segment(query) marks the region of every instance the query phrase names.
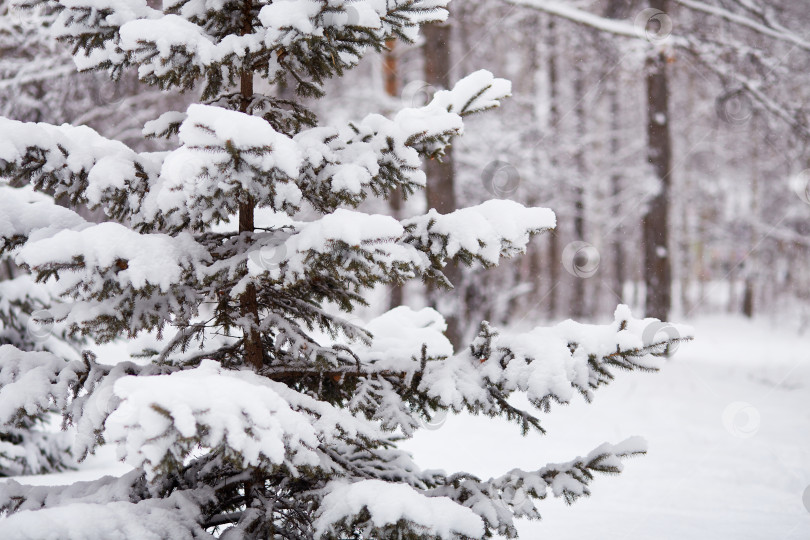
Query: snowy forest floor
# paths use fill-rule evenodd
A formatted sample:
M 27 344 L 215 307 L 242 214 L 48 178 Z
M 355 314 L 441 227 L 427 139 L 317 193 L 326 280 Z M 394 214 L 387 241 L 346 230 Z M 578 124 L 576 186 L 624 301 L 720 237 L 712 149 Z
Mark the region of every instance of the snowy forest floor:
M 569 406 L 557 405 L 542 419 L 548 435 L 521 436 L 518 427 L 484 417 L 452 416 L 433 430 L 423 430 L 405 444 L 424 468 L 441 468 L 447 471 L 466 470 L 487 478 L 516 467 L 527 469 L 585 454 L 603 442 L 618 442 L 632 435 L 642 435 L 649 443 L 648 455 L 627 461 L 622 475 L 597 477 L 592 484 L 593 495 L 568 507 L 560 500 L 541 502 L 541 522 L 521 522 L 521 539 L 578 540 L 584 538 L 634 539 L 781 540 L 810 538 L 810 512 L 801 499 L 810 482 L 810 335 L 799 336 L 763 320 L 752 322 L 730 317 L 703 317 L 689 322 L 695 326 L 697 340 L 682 345 L 662 373 L 619 373 L 615 383 L 598 391 L 590 406 L 579 398 Z M 19 482 L 64 484 L 108 474 L 122 474 L 128 467 L 116 462 L 111 447 L 86 461 L 79 471 L 36 477 L 16 478 Z

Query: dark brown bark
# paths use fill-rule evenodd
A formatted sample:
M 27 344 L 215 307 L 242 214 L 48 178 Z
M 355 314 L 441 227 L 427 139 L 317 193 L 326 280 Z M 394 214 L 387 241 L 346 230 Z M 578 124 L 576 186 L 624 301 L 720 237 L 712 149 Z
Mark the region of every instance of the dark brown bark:
M 749 249 L 744 268 L 745 274 L 744 291 L 742 303 L 742 313 L 749 318 L 753 318 L 755 306 L 756 280 L 760 273 L 759 241 L 754 232 L 753 227 L 749 226 L 748 231 L 749 237 L 748 241 Z M 750 153 L 751 187 L 751 218 L 753 222 L 759 222 L 759 202 L 760 198 L 759 187 L 759 165 L 760 161 L 759 148 L 755 143 Z
M 254 284 L 249 284 L 240 298 L 240 307 L 242 318 L 248 323 L 243 327 L 244 339 L 245 362 L 257 370 L 261 369 L 263 365 L 263 347 L 261 339 L 261 334 L 258 328 L 259 322 L 257 292 Z M 254 218 L 255 202 L 250 193 L 245 193 L 240 203 L 238 220 L 240 234 L 245 232 L 254 233 Z M 253 95 L 253 72 L 246 66 L 241 73 L 240 82 L 240 88 L 241 98 L 240 109 L 243 114 L 247 111 Z M 243 7 L 243 34 L 248 34 L 252 32 L 252 0 L 245 0 Z
M 745 286 L 744 291 L 742 305 L 742 311 L 745 316 L 752 319 L 754 312 L 754 284 L 752 279 L 748 278 L 745 282 Z
M 435 90 L 450 88 L 451 54 L 450 50 L 451 26 L 434 23 L 423 26 L 424 43 L 423 50 L 425 82 Z M 427 184 L 426 193 L 428 209 L 433 208 L 443 214 L 457 210 L 457 203 L 455 195 L 455 174 L 452 155 L 452 148 L 448 148 L 446 154 L 441 161 L 431 160 L 426 163 Z M 462 272 L 456 263 L 448 263 L 444 270 L 445 275 L 456 288 L 451 291 L 438 291 L 434 289 L 430 290 L 431 302 L 435 305 L 439 296 L 452 299 L 454 308 L 452 313 L 445 314 L 448 327 L 446 335 L 457 350 L 463 345 L 461 318 L 464 314 L 464 298 L 461 280 Z
M 644 259 L 644 276 L 646 288 L 645 308 L 647 316 L 667 320 L 671 307 L 671 267 L 668 242 L 669 238 L 668 222 L 672 165 L 668 102 L 669 92 L 667 76 L 667 57 L 663 51 L 657 53 L 647 61 L 648 131 L 648 159 L 659 182 L 659 192 L 652 199 L 642 220 Z M 663 11 L 667 10 L 667 0 L 651 0 L 650 7 Z
M 258 372 L 264 366 L 264 350 L 259 329 L 259 310 L 256 286 L 252 283 L 246 286 L 245 292 L 240 296 L 240 310 L 243 320 L 247 322 L 243 328 L 245 362 Z M 250 193 L 243 193 L 243 199 L 240 203 L 238 220 L 240 233 L 253 233 L 255 229 L 254 219 L 255 201 Z M 258 469 L 252 469 L 250 478 L 244 482 L 245 509 L 250 508 L 259 501 L 264 482 L 262 472 Z M 240 76 L 240 111 L 244 113 L 248 111 L 254 93 L 253 72 L 249 67 L 245 66 Z M 252 32 L 252 25 L 253 9 L 252 0 L 244 0 L 243 7 L 243 34 L 248 34 Z
M 404 285 L 393 285 L 390 287 L 389 304 L 389 310 L 404 304 Z M 402 219 L 402 207 L 403 199 L 401 194 L 398 190 L 390 194 L 389 203 L 393 217 L 397 219 Z
M 390 96 L 397 96 L 400 91 L 400 82 L 398 62 L 395 50 L 396 42 L 393 38 L 386 41 L 386 49 L 383 56 L 383 69 L 385 92 Z
M 392 97 L 396 97 L 400 92 L 401 83 L 400 78 L 398 60 L 395 51 L 396 41 L 390 38 L 386 43 L 386 49 L 383 56 L 383 67 L 384 87 L 386 94 Z M 393 285 L 390 287 L 389 304 L 389 310 L 404 304 L 404 289 L 403 285 Z M 389 203 L 392 215 L 398 219 L 403 219 L 402 210 L 403 198 L 401 192 L 395 191 L 390 194 Z

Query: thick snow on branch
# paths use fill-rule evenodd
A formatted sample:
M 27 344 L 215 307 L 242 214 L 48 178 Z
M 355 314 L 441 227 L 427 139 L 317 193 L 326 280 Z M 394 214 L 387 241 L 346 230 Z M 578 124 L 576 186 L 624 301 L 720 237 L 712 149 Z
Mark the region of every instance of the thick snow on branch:
M 133 470 L 119 477 L 115 476 L 106 476 L 90 481 L 80 481 L 72 484 L 52 486 L 48 485 L 30 485 L 22 484 L 15 480 L 10 480 L 0 483 L 0 512 L 15 512 L 25 510 L 38 510 L 46 506 L 59 506 L 76 503 L 98 503 L 122 501 L 128 501 L 133 499 L 133 493 L 144 491 L 145 484 L 142 471 Z
M 457 410 L 464 408 L 486 413 L 498 411 L 500 406 L 492 397 L 504 397 L 516 391 L 525 392 L 534 405 L 547 409 L 551 401 L 568 403 L 577 391 L 590 401 L 594 389 L 609 382 L 613 376 L 608 368 L 655 370 L 664 362 L 661 358 L 671 340 L 691 339 L 693 332 L 688 326 L 665 325 L 656 319 L 637 319 L 632 317 L 628 306 L 617 307 L 613 323 L 606 325 L 581 324 L 569 320 L 549 328 L 539 327 L 525 334 L 499 334 L 485 325 L 471 349 L 442 362 L 429 363 L 419 388 L 440 401 L 442 405 Z
M 509 486 L 525 486 L 524 495 L 529 495 L 530 490 L 533 498 L 544 499 L 549 491 L 554 498 L 564 498 L 569 504 L 582 496 L 589 496 L 590 492 L 585 472 L 621 473 L 624 468 L 623 458 L 646 453 L 648 444 L 641 437 L 631 437 L 617 444 L 604 443 L 587 454 L 564 463 L 548 464 L 535 471 L 523 471 L 517 468 L 489 481 L 509 494 Z
M 155 539 L 190 540 L 214 539 L 198 524 L 200 512 L 199 506 L 180 492 L 163 499 L 144 500 L 136 503 L 125 501 L 101 503 L 74 503 L 33 511 L 24 510 L 4 518 L 0 527 L 5 538 L 13 538 L 18 540 L 67 539 L 95 540 L 126 539 Z
M 107 139 L 88 127 L 67 125 L 57 126 L 41 123 L 25 123 L 0 117 L 0 176 L 14 177 L 33 182 L 39 188 L 52 189 L 55 197 L 68 196 L 71 201 L 88 203 L 91 207 L 102 206 L 111 217 L 126 218 L 139 204 L 139 199 L 148 186 L 147 178 L 155 176 L 159 167 L 159 155 L 149 154 L 138 154 L 121 142 Z
M 448 326 L 441 314 L 429 307 L 416 311 L 406 306 L 399 306 L 368 322 L 364 327 L 374 337 L 368 346 L 358 348 L 357 355 L 364 364 L 373 365 L 376 370 L 402 372 L 412 374 L 419 369 L 423 354 L 428 358 L 447 358 L 453 354 L 453 346 L 444 334 Z
M 176 492 L 164 499 L 140 500 L 148 495 L 142 471 L 134 470 L 120 477 L 105 476 L 96 480 L 80 482 L 63 486 L 28 486 L 13 480 L 0 483 L 0 511 L 9 514 L 1 521 L 0 530 L 4 538 L 39 540 L 47 538 L 62 539 L 105 540 L 116 538 L 172 538 L 205 539 L 212 538 L 197 524 L 201 521 L 199 506 L 185 492 Z
M 206 96 L 211 97 L 218 93 L 224 81 L 236 79 L 243 63 L 248 63 L 272 80 L 284 70 L 296 73 L 301 83 L 313 92 L 312 83 L 304 82 L 304 78 L 311 79 L 316 87 L 333 70 L 338 72 L 356 65 L 366 50 L 380 46 L 387 38 L 397 36 L 413 42 L 422 23 L 445 20 L 447 0 L 398 0 L 383 2 L 371 0 L 260 0 L 255 3 L 260 10 L 249 32 L 243 35 L 241 22 L 223 36 L 207 31 L 222 24 L 217 18 L 223 3 L 210 1 L 165 2 L 162 10 L 148 8 L 145 0 L 131 2 L 100 0 L 59 0 L 58 4 L 63 9 L 57 20 L 56 31 L 58 36 L 76 46 L 75 63 L 82 69 L 105 69 L 136 64 L 142 80 L 165 87 L 178 86 L 189 89 L 200 77 L 207 80 Z M 320 46 L 313 48 L 311 42 L 318 39 Z M 30 3 L 37 0 L 21 0 Z
M 184 275 L 201 263 L 209 259 L 209 253 L 186 232 L 173 237 L 163 234 L 140 234 L 120 224 L 110 222 L 89 226 L 81 230 L 64 230 L 46 239 L 28 242 L 20 249 L 16 259 L 18 263 L 25 264 L 35 270 L 43 270 L 61 265 L 72 267 L 74 271 L 59 281 L 60 292 L 65 295 L 81 282 L 83 295 L 101 292 L 107 280 L 112 280 L 122 288 L 132 287 L 139 290 L 150 285 L 158 287 L 165 292 L 174 284 L 181 282 Z
M 420 150 L 426 140 L 432 141 L 437 150 L 445 147 L 451 137 L 461 132 L 464 123 L 459 115 L 429 105 L 422 108 L 401 110 L 392 120 L 376 113 L 369 115 L 358 123 L 336 128 L 330 127 L 320 127 L 305 131 L 295 137 L 306 159 L 303 188 L 317 197 L 326 192 L 327 198 L 318 205 L 330 202 L 336 195 L 355 199 L 359 202 L 363 196 L 363 191 L 371 187 L 375 193 L 384 193 L 402 185 L 408 194 L 425 185 L 425 174 L 419 169 L 421 162 Z
M 435 106 L 443 108 L 450 112 L 465 116 L 498 107 L 503 99 L 511 96 L 511 82 L 505 79 L 496 78 L 489 71 L 480 70 L 466 76 L 455 84 L 453 90 L 441 90 L 436 93 L 432 102 Z
M 46 474 L 64 470 L 76 464 L 72 462 L 70 454 L 71 438 L 72 433 L 49 430 L 42 421 L 25 421 L 25 422 L 2 426 L 4 440 L 0 440 L 0 470 L 5 475 L 29 475 Z
M 263 119 L 218 107 L 195 104 L 189 107 L 179 132 L 181 147 L 165 156 L 158 181 L 151 186 L 144 200 L 142 213 L 136 218 L 139 222 L 150 223 L 159 220 L 162 229 L 176 230 L 190 227 L 195 230 L 203 229 L 209 223 L 227 220 L 229 216 L 237 213 L 245 193 L 251 193 L 258 205 L 278 210 L 297 210 L 301 201 L 301 193 L 293 181 L 298 176 L 301 163 L 301 152 L 292 140 L 276 131 Z
M 244 276 L 245 262 L 251 279 L 263 276 L 284 287 L 298 287 L 327 273 L 339 292 L 346 291 L 348 302 L 372 282 L 394 283 L 421 276 L 443 279 L 439 272 L 449 258 L 459 258 L 468 264 L 476 260 L 488 266 L 524 251 L 530 236 L 554 225 L 553 214 L 549 210 L 525 208 L 511 201 L 493 201 L 444 216 L 434 213 L 398 224 L 394 219 L 340 209 L 308 224 L 292 222 L 276 230 L 221 242 L 207 242 L 181 230 L 195 230 L 234 216 L 242 193 L 251 192 L 259 204 L 288 207 L 298 203 L 302 193 L 312 202 L 328 200 L 326 211 L 341 204 L 346 193 L 368 189 L 377 192 L 425 179 L 397 177 L 398 171 L 418 171 L 419 153 L 413 146 L 461 128 L 461 117 L 434 104 L 439 121 L 421 109 L 406 110 L 394 121 L 372 115 L 360 125 L 370 129 L 349 130 L 340 152 L 318 147 L 304 134 L 292 140 L 276 132 L 261 118 L 207 106 L 192 106 L 181 128 L 181 149 L 167 155 L 149 157 L 164 163 L 159 176 L 136 176 L 141 185 L 140 195 L 126 191 L 128 184 L 108 183 L 117 176 L 93 172 L 115 164 L 102 155 L 91 159 L 54 127 L 63 139 L 52 152 L 61 161 L 72 161 L 74 152 L 80 165 L 75 177 L 95 179 L 85 191 L 110 192 L 102 186 L 115 184 L 114 198 L 104 203 L 118 208 L 141 233 L 115 223 L 90 224 L 50 203 L 49 216 L 64 229 L 48 228 L 28 239 L 21 235 L 46 224 L 38 206 L 15 205 L 2 228 L 4 241 L 14 243 L 16 260 L 44 276 L 56 273 L 55 293 L 76 299 L 69 322 L 86 330 L 93 324 L 106 337 L 125 316 L 133 316 L 128 332 L 160 326 L 174 314 L 188 320 L 211 292 L 204 280 L 219 279 L 218 289 L 239 294 L 248 281 L 230 281 Z M 403 167 L 399 157 L 388 153 L 389 143 L 411 155 L 414 167 Z M 481 74 L 483 89 L 493 81 L 491 75 Z M 174 234 L 147 233 L 150 229 L 167 230 Z M 98 303 L 115 298 L 115 306 Z M 58 178 L 70 183 L 72 176 Z
M 426 185 L 421 160 L 441 155 L 452 138 L 463 131 L 462 115 L 497 106 L 509 92 L 509 83 L 481 70 L 461 80 L 452 90 L 439 92 L 434 100 L 424 107 L 403 109 L 392 119 L 373 113 L 354 125 L 310 128 L 291 138 L 275 131 L 265 119 L 213 106 L 191 105 L 186 113 L 172 113 L 146 127 L 150 133 L 163 133 L 179 121 L 180 148 L 168 153 L 136 153 L 122 143 L 104 138 L 90 128 L 24 123 L 0 118 L 0 174 L 33 181 L 37 188 L 52 189 L 55 196 L 68 195 L 72 201 L 103 208 L 108 215 L 121 222 L 128 222 L 140 230 L 160 232 L 199 231 L 235 215 L 246 193 L 250 193 L 258 206 L 293 214 L 305 201 L 322 212 L 330 212 L 345 204 L 355 206 L 371 195 L 384 195 L 399 188 L 407 195 Z M 7 238 L 20 232 L 0 220 L 0 235 Z M 8 201 L 8 220 L 15 219 L 17 212 Z M 57 218 L 69 211 L 55 209 L 50 215 Z M 56 219 L 56 226 L 74 225 Z
M 569 320 L 553 327 L 539 327 L 525 333 L 500 335 L 486 323 L 471 347 L 453 354 L 452 347 L 443 334 L 446 324 L 441 315 L 429 308 L 418 311 L 399 307 L 365 324 L 363 328 L 371 334 L 370 344 L 353 346 L 358 360 L 357 366 L 348 365 L 341 373 L 351 376 L 359 375 L 363 379 L 352 395 L 350 407 L 380 421 L 388 429 L 399 427 L 409 436 L 418 425 L 421 411 L 413 411 L 402 394 L 415 383 L 418 391 L 435 400 L 437 407 L 505 417 L 518 423 L 524 431 L 533 428 L 543 431 L 534 413 L 520 410 L 509 405 L 507 397 L 516 392 L 524 393 L 534 405 L 547 412 L 552 402 L 568 403 L 579 393 L 591 401 L 595 389 L 613 380 L 612 370 L 657 370 L 663 363 L 662 356 L 680 340 L 692 339 L 692 329 L 686 326 L 666 324 L 654 319 L 634 319 L 626 306 L 618 306 L 614 323 L 603 325 L 580 324 Z
M 405 484 L 391 483 L 379 480 L 364 480 L 355 483 L 335 482 L 328 486 L 329 492 L 323 499 L 322 510 L 314 521 L 315 537 L 320 538 L 331 532 L 335 526 L 342 522 L 349 522 L 365 509 L 370 516 L 366 525 L 380 530 L 389 525 L 394 525 L 402 520 L 415 525 L 420 530 L 422 538 L 439 538 L 445 540 L 452 540 L 462 535 L 466 537 L 479 538 L 485 533 L 482 519 L 472 511 L 445 497 L 427 497 Z
M 24 352 L 10 345 L 1 345 L 0 350 L 0 424 L 11 424 L 22 415 L 36 415 L 51 410 L 55 405 L 64 406 L 69 394 L 70 386 L 76 379 L 63 369 L 69 364 L 65 360 L 45 351 L 31 352 Z
M 452 138 L 463 131 L 462 116 L 498 106 L 501 100 L 508 97 L 511 87 L 508 81 L 495 78 L 489 71 L 481 70 L 462 79 L 450 90 L 438 92 L 432 101 L 424 107 L 402 109 L 392 120 L 378 114 L 370 114 L 359 122 L 339 127 L 319 127 L 304 131 L 295 137 L 305 158 L 300 187 L 315 208 L 333 209 L 342 199 L 356 205 L 371 191 L 376 195 L 385 194 L 400 187 L 406 196 L 425 186 L 425 176 L 420 167 L 422 158 L 441 156 Z
M 31 304 L 34 308 L 41 307 L 46 307 L 53 299 L 49 293 L 47 288 L 37 283 L 29 274 L 23 274 L 14 278 L 0 281 L 0 320 L 6 321 L 12 309 L 17 308 L 26 303 Z
M 120 24 L 120 48 L 127 53 L 137 53 L 148 43 L 157 51 L 156 57 L 142 64 L 141 71 L 142 76 L 147 73 L 161 76 L 176 68 L 175 58 L 178 50 L 193 65 L 204 67 L 230 62 L 232 56 L 244 56 L 245 52 L 257 52 L 292 46 L 298 41 L 311 37 L 323 37 L 326 29 L 354 27 L 386 34 L 392 31 L 389 15 L 395 12 L 403 12 L 407 29 L 417 29 L 420 22 L 445 20 L 447 14 L 443 7 L 448 2 L 435 0 L 399 1 L 384 3 L 365 0 L 319 2 L 311 0 L 278 0 L 261 7 L 258 19 L 262 26 L 246 36 L 229 35 L 227 39 L 218 40 L 193 21 L 202 21 L 210 16 L 210 10 L 217 10 L 213 4 L 203 8 L 200 2 L 189 2 L 180 9 L 178 14 L 163 14 L 156 10 L 122 10 L 103 2 L 115 10 L 116 18 L 106 17 L 105 22 L 111 25 Z M 77 5 L 100 4 L 91 0 L 76 2 L 71 0 L 70 4 Z M 425 18 L 424 13 L 434 10 L 436 14 Z M 411 40 L 417 36 L 410 30 Z M 62 0 L 60 4 L 67 5 L 68 0 Z
M 46 351 L 24 352 L 11 345 L 1 345 L 0 350 L 0 439 L 0 471 L 5 475 L 40 474 L 62 470 L 74 464 L 70 455 L 71 433 L 53 431 L 47 424 L 53 412 L 66 405 L 72 386 L 75 382 L 75 374 L 65 369 L 71 363 Z M 5 341 L 3 330 L 0 334 L 0 343 Z M 0 322 L 5 317 L 0 312 Z M 0 305 L 4 301 L 0 295 Z
M 352 260 L 367 262 L 372 261 L 367 271 L 375 273 L 374 266 L 390 269 L 394 264 L 405 265 L 419 269 L 424 267 L 426 262 L 419 252 L 410 246 L 397 244 L 397 240 L 403 235 L 403 226 L 391 216 L 365 214 L 348 210 L 340 209 L 315 221 L 301 225 L 297 232 L 290 235 L 280 244 L 270 238 L 267 244 L 258 243 L 256 250 L 249 254 L 248 271 L 253 275 L 267 275 L 270 279 L 289 285 L 304 279 L 313 269 L 312 262 L 322 256 L 330 265 L 330 271 L 339 274 L 348 280 L 358 271 L 348 267 Z M 274 264 L 268 265 L 262 256 L 272 258 Z M 384 270 L 379 277 L 386 279 Z
M 536 506 L 536 502 L 547 498 L 549 494 L 556 498 L 562 498 L 569 504 L 584 496 L 590 496 L 590 483 L 594 478 L 595 473 L 618 474 L 625 468 L 622 460 L 646 452 L 646 442 L 636 436 L 617 444 L 604 443 L 586 455 L 564 463 L 550 464 L 533 471 L 514 469 L 501 476 L 482 481 L 469 474 L 459 474 L 439 479 L 440 486 L 429 491 L 429 495 L 447 497 L 471 509 L 483 519 L 487 529 L 514 539 L 518 534 L 514 524 L 514 518 L 540 519 L 541 515 Z
M 513 201 L 491 200 L 480 205 L 442 215 L 433 210 L 426 215 L 399 222 L 387 216 L 366 214 L 342 209 L 313 222 L 292 226 L 289 231 L 272 233 L 260 238 L 247 256 L 249 275 L 264 276 L 284 286 L 292 286 L 324 272 L 334 275 L 338 285 L 343 288 L 369 277 L 386 282 L 394 282 L 419 276 L 444 279 L 439 273 L 450 259 L 459 259 L 468 264 L 477 261 L 486 266 L 497 265 L 501 257 L 508 258 L 525 252 L 532 235 L 556 226 L 553 211 L 541 208 L 527 208 Z M 212 266 L 210 272 L 218 271 L 229 264 L 224 262 Z
M 61 470 L 73 464 L 69 451 L 71 445 L 70 434 L 51 430 L 46 425 L 49 413 L 65 403 L 72 382 L 71 378 L 59 375 L 68 362 L 47 352 L 23 352 L 10 345 L 1 345 L 0 350 L 0 436 L 0 471 L 5 475 L 40 474 Z
M 331 406 L 300 394 L 283 384 L 274 382 L 248 371 L 227 371 L 214 361 L 205 361 L 197 368 L 154 377 L 125 376 L 115 383 L 114 393 L 122 402 L 105 422 L 105 439 L 119 443 L 119 455 L 135 467 L 144 467 L 150 477 L 156 469 L 181 463 L 201 446 L 208 449 L 224 449 L 244 466 L 261 464 L 284 465 L 293 470 L 299 467 L 321 465 L 320 444 L 336 444 L 339 436 L 377 438 L 383 435 L 371 425 Z
M 553 211 L 543 208 L 528 208 L 509 200 L 489 200 L 477 206 L 465 208 L 443 215 L 432 209 L 426 214 L 403 221 L 407 232 L 405 242 L 413 245 L 435 259 L 450 259 L 458 257 L 468 263 L 475 259 L 486 266 L 496 265 L 501 257 L 511 257 L 524 252 L 532 235 L 556 227 L 556 219 Z M 439 266 L 445 266 L 443 260 Z
M 34 238 L 48 237 L 64 229 L 70 229 L 82 226 L 86 223 L 83 218 L 71 210 L 55 204 L 52 198 L 35 192 L 30 187 L 14 188 L 0 185 L 0 252 L 17 237 L 29 237 L 36 231 Z

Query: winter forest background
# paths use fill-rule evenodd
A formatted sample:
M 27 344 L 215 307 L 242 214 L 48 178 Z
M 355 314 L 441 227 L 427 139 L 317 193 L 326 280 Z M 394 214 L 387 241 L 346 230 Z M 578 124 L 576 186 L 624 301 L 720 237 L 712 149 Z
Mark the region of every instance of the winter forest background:
M 808 167 L 802 79 L 810 44 L 801 35 L 805 14 L 803 2 L 764 5 L 740 0 L 716 4 L 669 2 L 664 16 L 642 2 L 468 2 L 456 4 L 449 28 L 429 29 L 420 44 L 393 44 L 391 53 L 368 55 L 348 77 L 330 81 L 326 98 L 310 102 L 322 117 L 339 119 L 426 102 L 432 92 L 479 68 L 513 81 L 513 95 L 496 114 L 471 120 L 476 122 L 452 149 L 452 173 L 453 194 L 435 192 L 429 206 L 443 211 L 497 197 L 554 207 L 559 223 L 556 234 L 536 237 L 533 254 L 479 278 L 469 276 L 471 303 L 495 321 L 601 315 L 619 301 L 644 306 L 646 277 L 642 222 L 651 205 L 660 193 L 647 136 L 657 104 L 647 90 L 654 64 L 648 57 L 648 43 L 671 39 L 664 51 L 671 158 L 666 181 L 668 253 L 671 269 L 671 303 L 676 313 L 736 313 L 771 316 L 802 331 L 807 326 L 810 286 L 805 266 Z M 159 143 L 140 136 L 143 123 L 162 111 L 178 109 L 198 98 L 195 94 L 164 93 L 139 83 L 132 72 L 115 84 L 102 74 L 76 72 L 67 50 L 52 39 L 38 20 L 12 10 L 3 16 L 2 115 L 19 120 L 87 125 L 138 150 L 156 150 Z M 427 201 L 416 197 L 404 206 L 395 200 L 390 211 L 405 216 L 424 209 Z M 559 262 L 573 241 L 588 244 L 570 247 L 568 270 Z M 579 279 L 598 268 L 592 279 Z
M 487 477 L 509 469 L 563 461 L 606 441 L 642 434 L 651 442 L 647 456 L 630 461 L 621 476 L 594 480 L 593 496 L 568 507 L 555 500 L 539 509 L 544 521 L 519 521 L 520 538 L 808 538 L 810 522 L 810 127 L 806 110 L 810 92 L 810 11 L 805 0 L 716 0 L 454 0 L 447 23 L 427 24 L 415 44 L 389 38 L 386 51 L 368 54 L 344 76 L 325 81 L 325 97 L 303 99 L 323 123 L 339 125 L 375 112 L 390 116 L 403 107 L 421 107 L 468 74 L 484 69 L 512 82 L 512 94 L 497 110 L 465 119 L 464 131 L 443 158 L 426 160 L 427 189 L 410 197 L 370 198 L 357 209 L 407 220 L 434 208 L 443 214 L 498 198 L 555 210 L 557 230 L 533 237 L 525 256 L 502 261 L 495 269 L 451 265 L 445 273 L 456 289 L 442 293 L 415 280 L 400 286 L 379 285 L 366 295 L 371 305 L 351 314 L 355 321 L 367 321 L 402 303 L 416 309 L 433 304 L 448 320 L 447 336 L 458 351 L 474 340 L 484 319 L 498 327 L 524 330 L 569 318 L 588 323 L 606 323 L 618 304 L 628 304 L 634 314 L 694 325 L 696 341 L 679 345 L 660 374 L 623 374 L 590 405 L 579 401 L 543 417 L 548 436 L 523 436 L 512 426 L 464 414 L 438 416 L 405 445 L 424 468 L 465 469 Z M 138 81 L 136 70 L 125 70 L 115 83 L 104 73 L 77 73 L 69 47 L 51 35 L 52 16 L 22 10 L 0 0 L 0 116 L 25 122 L 85 125 L 140 152 L 170 151 L 172 142 L 142 137 L 143 125 L 167 111 L 181 111 L 200 100 L 200 89 L 166 92 Z M 54 472 L 47 466 L 28 470 L 13 459 L 0 462 L 4 474 L 22 483 L 62 484 L 130 470 L 106 450 L 79 465 L 79 471 Z M 25 272 L 8 258 L 0 259 L 0 313 L 15 295 L 3 284 Z M 291 84 L 256 82 L 263 92 L 281 99 L 297 100 Z M 101 210 L 78 209 L 89 222 L 107 219 Z M 96 347 L 99 355 L 124 351 L 122 343 Z M 669 338 L 682 337 L 672 325 Z

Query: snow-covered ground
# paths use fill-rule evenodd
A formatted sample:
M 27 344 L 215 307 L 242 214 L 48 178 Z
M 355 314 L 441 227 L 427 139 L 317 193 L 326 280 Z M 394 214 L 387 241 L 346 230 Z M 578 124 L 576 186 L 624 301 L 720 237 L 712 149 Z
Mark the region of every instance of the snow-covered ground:
M 810 338 L 772 327 L 769 323 L 719 317 L 694 319 L 697 341 L 681 345 L 665 370 L 659 373 L 620 373 L 612 385 L 599 390 L 592 405 L 580 400 L 569 406 L 558 406 L 543 418 L 548 435 L 521 437 L 517 427 L 485 418 L 449 417 L 439 429 L 421 432 L 408 444 L 422 467 L 472 471 L 486 478 L 517 466 L 526 469 L 583 455 L 604 441 L 618 442 L 631 435 L 641 435 L 649 442 L 649 454 L 628 461 L 622 475 L 597 477 L 592 484 L 592 496 L 567 507 L 561 500 L 541 502 L 542 521 L 524 522 L 519 528 L 523 539 L 553 538 L 557 540 L 593 538 L 628 539 L 786 540 L 810 538 L 810 509 L 803 504 L 803 494 L 810 484 Z
M 752 322 L 724 317 L 694 319 L 698 340 L 681 346 L 665 370 L 657 374 L 619 373 L 615 383 L 598 391 L 592 405 L 579 400 L 569 406 L 557 406 L 543 419 L 548 435 L 521 437 L 517 427 L 487 418 L 451 417 L 435 429 L 422 431 L 407 444 L 423 467 L 470 471 L 482 476 L 498 474 L 515 467 L 530 468 L 584 454 L 605 441 L 616 442 L 637 434 L 649 441 L 649 454 L 629 461 L 621 476 L 598 476 L 592 484 L 593 495 L 568 507 L 558 499 L 542 502 L 543 521 L 521 523 L 522 539 L 579 540 L 585 538 L 634 539 L 781 540 L 810 538 L 810 508 L 806 508 L 801 497 L 810 484 L 810 336 L 802 337 L 764 321 Z M 66 483 L 125 471 L 127 467 L 115 461 L 113 449 L 105 449 L 101 455 L 89 459 L 78 472 L 17 479 L 24 483 Z

